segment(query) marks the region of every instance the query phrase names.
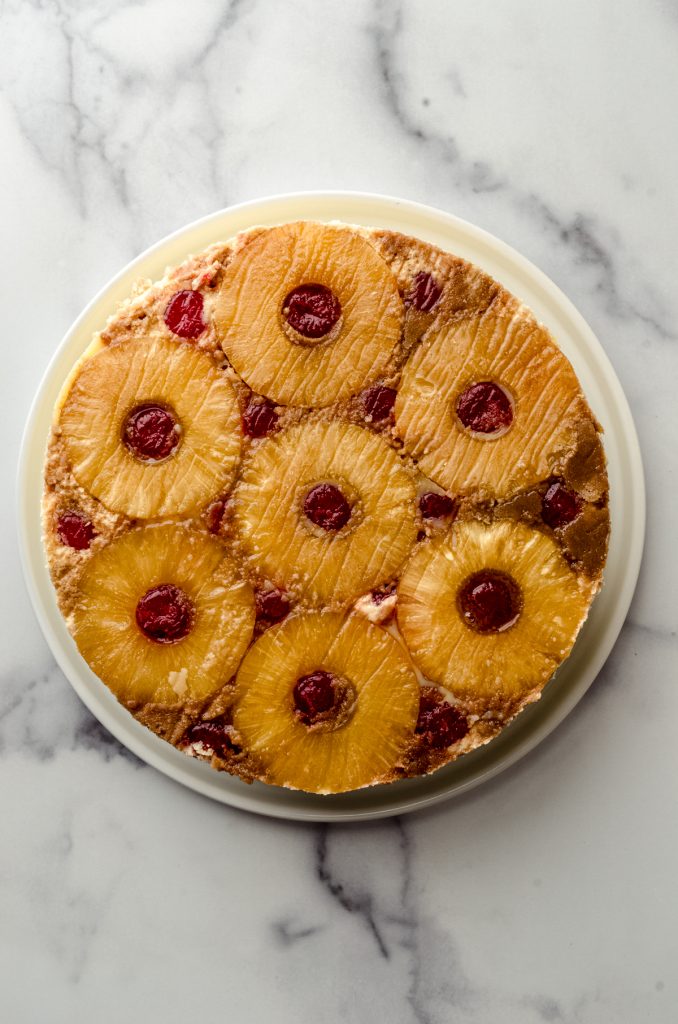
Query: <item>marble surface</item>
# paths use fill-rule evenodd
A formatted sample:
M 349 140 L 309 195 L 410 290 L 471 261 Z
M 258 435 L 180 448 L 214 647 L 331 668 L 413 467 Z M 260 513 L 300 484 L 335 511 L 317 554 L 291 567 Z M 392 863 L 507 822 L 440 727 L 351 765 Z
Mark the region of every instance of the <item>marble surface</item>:
M 0 9 L 0 186 L 3 329 L 1 562 L 0 631 L 0 1017 L 9 1024 L 133 1020 L 343 1021 L 624 1024 L 669 1024 L 678 1018 L 677 825 L 676 500 L 678 303 L 675 276 L 677 138 L 673 130 L 678 79 L 678 10 L 670 0 L 477 3 L 282 2 L 6 0 Z M 56 666 L 38 630 L 23 586 L 15 541 L 13 482 L 19 442 L 31 397 L 53 349 L 82 306 L 129 258 L 176 227 L 226 204 L 270 193 L 328 187 L 391 193 L 437 205 L 487 228 L 525 253 L 564 289 L 596 330 L 628 394 L 643 446 L 649 495 L 648 538 L 639 587 L 619 643 L 588 695 L 546 743 L 492 784 L 429 812 L 363 827 L 320 827 L 267 821 L 209 803 L 145 767 L 113 741 L 81 705 Z

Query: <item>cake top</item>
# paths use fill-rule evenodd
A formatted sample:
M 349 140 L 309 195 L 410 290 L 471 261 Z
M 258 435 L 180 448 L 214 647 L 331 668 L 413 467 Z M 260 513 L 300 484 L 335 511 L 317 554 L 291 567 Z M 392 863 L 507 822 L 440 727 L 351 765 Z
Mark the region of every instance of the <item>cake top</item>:
M 46 461 L 45 543 L 59 602 L 79 649 L 92 668 L 139 720 L 182 749 L 237 775 L 319 792 L 335 792 L 434 769 L 495 736 L 542 688 L 569 651 L 600 583 L 609 529 L 605 461 L 598 428 L 568 360 L 526 307 L 478 268 L 423 242 L 392 232 L 303 222 L 252 230 L 186 260 L 156 284 L 145 282 L 103 328 L 66 384 L 57 409 Z

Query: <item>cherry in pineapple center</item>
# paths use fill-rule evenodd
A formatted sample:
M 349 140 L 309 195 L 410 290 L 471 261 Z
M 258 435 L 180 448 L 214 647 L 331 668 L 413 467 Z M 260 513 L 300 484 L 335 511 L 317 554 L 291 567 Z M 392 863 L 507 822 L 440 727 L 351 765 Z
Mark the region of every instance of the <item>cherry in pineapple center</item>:
M 123 442 L 132 455 L 140 462 L 160 462 L 170 457 L 177 449 L 181 440 L 181 427 L 175 412 L 170 407 L 152 403 L 145 403 L 136 407 L 128 414 L 123 427 Z
M 163 584 L 150 588 L 138 601 L 135 614 L 137 624 L 142 633 L 150 640 L 160 644 L 170 644 L 183 639 L 190 632 L 194 615 L 193 605 L 186 593 L 174 584 Z
M 326 337 L 341 318 L 341 305 L 335 294 L 325 285 L 313 283 L 300 285 L 288 293 L 283 303 L 282 315 L 291 328 L 308 341 L 317 341 Z
M 329 532 L 341 530 L 348 522 L 351 516 L 351 506 L 339 487 L 329 483 L 322 483 L 315 486 L 308 491 L 304 501 L 304 513 L 311 522 Z

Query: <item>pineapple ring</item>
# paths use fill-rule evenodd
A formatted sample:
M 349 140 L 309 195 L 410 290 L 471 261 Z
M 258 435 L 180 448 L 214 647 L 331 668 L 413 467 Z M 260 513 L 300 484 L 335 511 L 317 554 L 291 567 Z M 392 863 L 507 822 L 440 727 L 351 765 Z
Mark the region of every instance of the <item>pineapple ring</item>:
M 151 335 L 145 339 L 103 349 L 82 364 L 66 396 L 60 415 L 60 425 L 74 476 L 79 484 L 111 510 L 136 519 L 191 514 L 231 486 L 239 460 L 242 434 L 238 400 L 233 386 L 207 355 L 186 344 Z M 135 459 L 122 440 L 129 412 L 150 402 L 173 408 L 181 427 L 181 440 L 174 453 L 162 461 L 144 462 Z
M 518 522 L 502 521 L 489 525 L 473 520 L 455 523 L 448 533 L 436 541 L 420 545 L 407 564 L 398 587 L 397 622 L 415 661 L 427 677 L 450 690 L 457 697 L 481 708 L 515 706 L 535 697 L 571 649 L 592 598 L 591 584 L 578 579 L 567 564 L 554 541 L 543 533 Z M 508 574 L 520 587 L 523 605 L 515 624 L 501 632 L 479 633 L 465 624 L 458 606 L 460 588 L 473 574 L 489 569 Z
M 250 585 L 238 579 L 231 559 L 222 542 L 207 533 L 176 524 L 148 525 L 130 531 L 92 555 L 78 583 L 79 595 L 74 614 L 73 635 L 79 650 L 92 669 L 120 700 L 174 704 L 207 698 L 232 678 L 252 637 L 255 619 L 254 598 Z M 187 636 L 173 643 L 157 643 L 148 639 L 136 623 L 137 603 L 150 589 L 170 583 L 179 588 L 192 605 L 192 624 Z
M 558 456 L 575 442 L 578 425 L 590 415 L 572 367 L 544 329 L 526 315 L 502 316 L 491 314 L 455 322 L 432 334 L 413 352 L 404 369 L 395 408 L 396 429 L 408 452 L 417 459 L 422 472 L 453 494 L 478 493 L 487 497 L 505 497 L 548 477 Z M 514 417 L 507 430 L 481 437 L 464 428 L 456 414 L 456 401 L 472 383 L 493 381 L 512 398 Z
M 214 321 L 223 348 L 235 369 L 252 389 L 280 404 L 299 406 L 325 406 L 351 395 L 377 380 L 385 370 L 400 337 L 404 310 L 395 279 L 371 244 L 347 228 L 301 222 L 265 230 L 249 241 L 237 254 L 226 271 L 217 297 Z M 283 302 L 294 289 L 310 282 L 328 287 L 341 305 L 341 318 L 325 339 L 311 343 L 293 340 L 293 333 L 282 317 Z
M 298 592 L 311 604 L 343 605 L 393 578 L 404 563 L 417 536 L 416 487 L 412 477 L 394 450 L 384 440 L 367 429 L 342 421 L 303 423 L 271 437 L 256 448 L 243 468 L 242 477 L 234 492 L 232 505 L 236 524 L 245 550 L 259 573 L 281 587 Z M 348 524 L 338 531 L 327 531 L 312 524 L 304 515 L 303 506 L 308 489 L 321 482 L 336 482 L 354 506 Z
M 419 709 L 419 685 L 404 648 L 389 633 L 357 615 L 319 612 L 296 615 L 266 632 L 248 652 L 237 675 L 233 723 L 248 748 L 264 767 L 266 782 L 316 793 L 333 793 L 357 789 L 389 779 L 397 762 L 412 742 Z M 345 724 L 333 730 L 320 730 L 304 725 L 294 710 L 293 690 L 298 679 L 320 669 L 349 681 L 356 693 L 354 709 Z

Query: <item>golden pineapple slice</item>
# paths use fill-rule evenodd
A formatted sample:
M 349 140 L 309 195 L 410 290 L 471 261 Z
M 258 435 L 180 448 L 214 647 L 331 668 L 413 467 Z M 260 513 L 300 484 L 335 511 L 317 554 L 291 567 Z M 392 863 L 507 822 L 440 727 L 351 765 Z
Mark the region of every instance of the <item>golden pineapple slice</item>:
M 221 541 L 207 533 L 174 523 L 135 528 L 92 555 L 79 582 L 79 594 L 73 617 L 73 634 L 78 648 L 90 667 L 122 701 L 180 703 L 209 697 L 233 676 L 252 637 L 255 617 L 253 593 L 249 585 L 237 578 L 232 559 Z
M 482 708 L 516 708 L 530 696 L 538 693 L 571 648 L 585 618 L 593 593 L 591 585 L 578 578 L 567 564 L 554 541 L 543 533 L 518 522 L 502 521 L 488 525 L 474 520 L 457 522 L 442 538 L 419 545 L 404 570 L 398 588 L 397 621 L 414 659 L 427 677 L 450 690 L 458 698 Z
M 412 476 L 393 449 L 381 437 L 357 425 L 335 421 L 302 423 L 263 441 L 246 461 L 232 503 L 236 525 L 246 551 L 260 575 L 285 588 L 296 592 L 311 604 L 343 605 L 394 577 L 405 560 L 416 537 L 416 487 Z
M 388 780 L 398 760 L 412 742 L 419 708 L 419 684 L 404 649 L 392 635 L 361 617 L 324 611 L 298 614 L 266 632 L 247 653 L 237 677 L 233 722 L 246 747 L 263 766 L 266 782 L 322 794 L 351 790 Z M 318 700 L 329 694 L 329 700 Z
M 525 315 L 501 316 L 491 313 L 451 323 L 425 338 L 405 365 L 395 407 L 396 430 L 424 473 L 454 495 L 475 492 L 485 497 L 502 497 L 532 485 L 548 476 L 562 454 L 575 445 L 579 423 L 592 417 L 569 362 L 552 341 L 547 330 Z
M 233 386 L 207 355 L 182 343 L 154 336 L 102 349 L 82 364 L 66 396 L 59 422 L 76 481 L 114 512 L 141 519 L 172 515 L 187 515 L 201 509 L 215 494 L 225 492 L 233 481 L 240 453 L 242 433 L 238 400 Z
M 253 390 L 281 404 L 299 406 L 325 406 L 359 391 L 382 375 L 400 338 L 403 310 L 395 279 L 372 245 L 348 228 L 301 222 L 263 230 L 246 243 L 227 268 L 216 299 L 215 324 L 223 349 L 239 374 Z

